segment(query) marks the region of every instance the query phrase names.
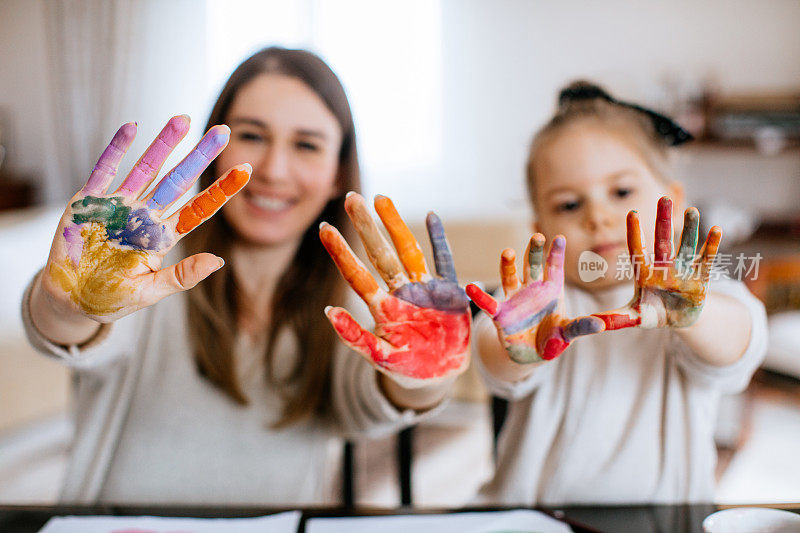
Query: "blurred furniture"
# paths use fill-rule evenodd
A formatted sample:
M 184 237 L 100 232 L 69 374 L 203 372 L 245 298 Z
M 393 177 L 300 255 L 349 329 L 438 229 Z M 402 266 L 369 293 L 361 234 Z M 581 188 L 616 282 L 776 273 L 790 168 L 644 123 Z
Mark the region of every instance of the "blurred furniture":
M 28 177 L 9 174 L 0 172 L 0 211 L 30 207 L 34 205 L 36 193 L 36 190 L 31 181 Z

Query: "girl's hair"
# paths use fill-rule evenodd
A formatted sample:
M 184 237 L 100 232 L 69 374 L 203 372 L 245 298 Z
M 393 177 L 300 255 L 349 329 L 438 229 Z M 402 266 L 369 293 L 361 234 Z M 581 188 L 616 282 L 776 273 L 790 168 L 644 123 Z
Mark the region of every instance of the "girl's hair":
M 230 76 L 211 112 L 206 129 L 224 122 L 238 90 L 261 74 L 278 74 L 298 78 L 317 94 L 336 117 L 343 134 L 338 162 L 337 187 L 340 194 L 328 202 L 314 223 L 310 224 L 289 267 L 280 276 L 272 302 L 265 357 L 267 383 L 278 390 L 284 400 L 283 414 L 273 427 L 284 427 L 326 411 L 329 403 L 331 366 L 337 339 L 322 311 L 326 305 L 341 305 L 347 288 L 318 238 L 318 225 L 324 220 L 342 230 L 346 238 L 351 236 L 343 201 L 345 191 L 360 190 L 359 169 L 353 120 L 346 94 L 336 75 L 319 57 L 307 51 L 271 47 L 262 50 L 245 60 Z M 235 375 L 234 353 L 238 314 L 243 296 L 232 269 L 228 267 L 188 292 L 188 324 L 195 357 L 201 374 L 240 404 L 249 403 Z M 223 216 L 214 216 L 187 236 L 184 240 L 188 253 L 211 252 L 229 261 L 233 244 L 238 237 Z M 276 341 L 285 327 L 296 337 L 299 354 L 290 373 L 276 371 Z M 214 162 L 199 178 L 201 190 L 209 186 L 219 174 Z
M 598 125 L 625 137 L 638 152 L 655 176 L 666 182 L 671 181 L 669 174 L 669 147 L 662 135 L 657 132 L 652 119 L 645 110 L 617 102 L 608 97 L 608 93 L 599 86 L 587 81 L 580 80 L 572 83 L 560 90 L 557 109 L 550 121 L 535 134 L 531 143 L 526 169 L 526 179 L 528 192 L 532 205 L 535 205 L 535 164 L 543 148 L 561 132 L 570 127 L 580 123 Z

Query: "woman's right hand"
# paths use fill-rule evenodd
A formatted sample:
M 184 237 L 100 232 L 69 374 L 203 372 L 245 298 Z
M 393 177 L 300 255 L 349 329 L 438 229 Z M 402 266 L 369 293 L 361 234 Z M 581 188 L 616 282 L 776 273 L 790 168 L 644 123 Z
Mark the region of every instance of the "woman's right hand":
M 99 159 L 85 186 L 71 199 L 60 221 L 41 280 L 41 289 L 66 321 L 83 315 L 98 322 L 109 322 L 148 306 L 171 294 L 191 288 L 222 266 L 223 260 L 209 253 L 200 253 L 184 259 L 173 266 L 161 269 L 162 258 L 184 236 L 210 217 L 248 182 L 251 171 L 250 164 L 237 165 L 169 217 L 164 217 L 165 211 L 183 195 L 228 143 L 230 131 L 224 124 L 212 127 L 189 155 L 168 173 L 149 194 L 144 193 L 157 177 L 164 162 L 189 129 L 189 116 L 176 116 L 170 120 L 118 188 L 112 192 L 108 191 L 123 157 L 135 137 L 136 125 L 130 122 L 119 129 Z
M 525 364 L 554 359 L 563 352 L 574 338 L 603 331 L 605 327 L 601 319 L 591 316 L 579 317 L 571 320 L 563 316 L 564 253 L 566 244 L 565 238 L 559 234 L 551 243 L 546 262 L 543 264 L 545 237 L 539 233 L 532 235 L 526 253 L 528 266 L 525 270 L 522 284 L 517 276 L 514 250 L 509 248 L 502 252 L 500 266 L 502 283 L 506 299 L 500 303 L 473 283 L 466 286 L 468 296 L 491 317 L 497 330 L 500 341 L 513 362 Z

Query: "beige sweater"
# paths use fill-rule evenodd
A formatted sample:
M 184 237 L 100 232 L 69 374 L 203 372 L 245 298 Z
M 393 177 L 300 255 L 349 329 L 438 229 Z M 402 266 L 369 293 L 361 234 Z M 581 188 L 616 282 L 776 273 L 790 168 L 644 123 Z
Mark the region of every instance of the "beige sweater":
M 752 328 L 749 346 L 740 361 L 723 368 L 703 363 L 671 329 L 625 329 L 577 339 L 558 359 L 540 366 L 528 379 L 512 384 L 494 379 L 481 364 L 479 356 L 473 358 L 492 393 L 513 400 L 499 439 L 496 476 L 481 492 L 481 501 L 510 505 L 552 505 L 591 503 L 713 502 L 716 453 L 713 437 L 719 396 L 743 390 L 765 354 L 767 339 L 766 317 L 763 306 L 741 283 L 725 280 L 712 282 L 712 290 L 732 296 L 744 304 L 751 314 Z M 632 289 L 626 285 L 595 295 L 567 286 L 564 300 L 569 317 L 620 307 L 629 301 Z M 476 335 L 487 328 L 495 329 L 484 313 L 476 322 Z
M 236 365 L 251 401 L 247 407 L 236 404 L 198 374 L 188 340 L 184 295 L 176 295 L 101 328 L 99 334 L 83 347 L 63 347 L 49 342 L 33 326 L 29 311 L 30 285 L 23 299 L 22 316 L 32 346 L 74 369 L 74 412 L 76 432 L 61 498 L 62 502 L 86 504 L 98 503 L 223 504 L 293 506 L 341 503 L 337 480 L 344 437 L 381 436 L 416 422 L 421 417 L 412 410 L 400 412 L 380 392 L 374 369 L 359 356 L 340 344 L 334 358 L 332 396 L 335 419 L 305 423 L 280 430 L 268 427 L 279 415 L 282 402 L 276 393 L 265 386 L 260 359 L 261 349 L 240 340 L 236 353 Z M 297 354 L 295 339 L 287 334 L 279 339 L 280 359 L 288 365 L 297 357 L 313 358 L 313 354 Z M 432 417 L 441 406 L 424 414 Z

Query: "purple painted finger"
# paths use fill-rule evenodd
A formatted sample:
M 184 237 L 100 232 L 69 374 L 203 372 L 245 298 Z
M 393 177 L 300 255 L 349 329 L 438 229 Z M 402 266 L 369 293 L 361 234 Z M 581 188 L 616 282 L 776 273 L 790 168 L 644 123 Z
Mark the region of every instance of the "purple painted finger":
M 603 331 L 605 328 L 605 322 L 600 318 L 593 316 L 583 316 L 570 321 L 563 329 L 563 336 L 569 343 L 577 337 L 597 333 Z
M 564 276 L 563 268 L 565 255 L 566 239 L 561 235 L 557 235 L 551 243 L 545 267 L 545 279 L 557 283 L 559 287 L 563 284 Z
M 98 160 L 87 182 L 80 192 L 84 195 L 103 195 L 116 176 L 121 160 L 136 136 L 137 126 L 135 122 L 129 122 L 120 127 Z
M 195 148 L 174 168 L 163 178 L 152 193 L 147 201 L 147 206 L 152 209 L 165 209 L 181 197 L 194 183 L 199 176 L 222 151 L 228 143 L 230 136 L 230 129 L 224 125 L 219 125 L 211 128 L 204 136 Z
M 120 186 L 116 193 L 137 197 L 143 193 L 156 177 L 165 161 L 177 145 L 188 133 L 190 125 L 190 119 L 186 114 L 171 118 L 142 156 Z

